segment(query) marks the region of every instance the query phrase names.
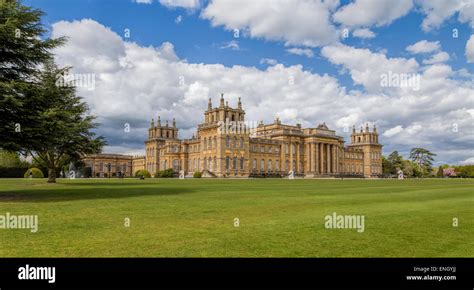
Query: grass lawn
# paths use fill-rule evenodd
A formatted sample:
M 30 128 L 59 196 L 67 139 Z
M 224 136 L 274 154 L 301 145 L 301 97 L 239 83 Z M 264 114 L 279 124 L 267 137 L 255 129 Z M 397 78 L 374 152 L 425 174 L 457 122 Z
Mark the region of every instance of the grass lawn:
M 0 229 L 0 257 L 315 257 L 474 257 L 474 179 L 364 180 L 305 180 L 267 179 L 243 180 L 221 179 L 149 179 L 145 180 L 123 179 L 58 180 L 58 184 L 47 184 L 46 180 L 14 179 L 0 179 L 0 215 L 38 215 L 39 229 L 36 234 L 27 229 Z M 324 218 L 334 212 L 344 215 L 365 215 L 365 232 L 359 233 L 354 229 L 325 229 Z M 240 218 L 240 227 L 234 227 L 234 218 Z M 453 227 L 453 218 L 459 218 L 459 227 Z M 130 227 L 124 227 L 125 217 L 130 219 Z

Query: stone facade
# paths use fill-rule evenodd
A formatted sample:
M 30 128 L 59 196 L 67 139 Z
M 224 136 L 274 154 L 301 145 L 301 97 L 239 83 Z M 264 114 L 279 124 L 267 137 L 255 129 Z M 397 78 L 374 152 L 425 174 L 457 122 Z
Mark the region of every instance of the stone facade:
M 208 174 L 218 177 L 244 177 L 261 174 L 277 174 L 286 175 L 292 171 L 297 175 L 309 177 L 319 177 L 349 175 L 369 177 L 381 176 L 382 170 L 382 145 L 378 143 L 378 135 L 375 126 L 371 132 L 367 126 L 358 132 L 353 127 L 350 144 L 345 148 L 343 138 L 338 136 L 323 123 L 315 128 L 303 128 L 299 125 L 283 125 L 278 118 L 271 124 L 259 124 L 253 128 L 245 119 L 245 115 L 240 98 L 236 108 L 231 108 L 221 95 L 219 107 L 213 107 L 209 98 L 208 108 L 204 113 L 204 122 L 198 126 L 196 134 L 190 139 L 178 139 L 178 130 L 174 119 L 171 125 L 167 122 L 163 125 L 159 117 L 156 123 L 152 119 L 146 142 L 145 169 L 152 174 L 159 170 L 172 168 L 176 171 L 183 170 L 188 176 L 197 171 L 204 171 Z
M 184 171 L 185 175 L 191 176 L 196 171 L 204 172 L 204 176 L 227 177 L 243 177 L 263 175 L 287 175 L 292 171 L 296 176 L 315 177 L 348 176 L 375 177 L 382 175 L 382 146 L 378 141 L 378 135 L 375 125 L 371 132 L 368 125 L 358 131 L 353 127 L 349 146 L 345 146 L 343 137 L 338 136 L 323 123 L 314 128 L 302 128 L 300 124 L 292 125 L 283 124 L 277 117 L 272 124 L 260 124 L 254 126 L 246 120 L 240 97 L 236 108 L 230 107 L 221 94 L 219 106 L 214 108 L 209 98 L 208 108 L 204 113 L 204 122 L 198 125 L 196 134 L 190 139 L 179 139 L 176 122 L 162 124 L 159 116 L 157 122 L 152 119 L 145 144 L 145 156 L 131 157 L 133 156 L 100 154 L 85 158 L 86 163 L 93 166 L 93 176 L 104 176 L 101 165 L 111 163 L 115 171 L 126 167 L 126 177 L 144 168 L 153 175 L 157 171 L 172 168 L 175 172 Z

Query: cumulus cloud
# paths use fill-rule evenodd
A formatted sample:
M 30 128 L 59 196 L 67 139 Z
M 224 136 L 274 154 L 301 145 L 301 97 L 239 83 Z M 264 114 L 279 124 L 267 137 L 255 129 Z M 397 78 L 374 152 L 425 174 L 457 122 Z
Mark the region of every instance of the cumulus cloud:
M 238 96 L 242 98 L 247 120 L 272 122 L 277 115 L 290 124 L 300 123 L 306 127 L 313 127 L 320 123 L 325 122 L 348 140 L 349 133 L 344 133 L 344 128 L 353 124 L 359 126 L 366 122 L 376 124 L 381 132 L 390 132 L 391 128 L 399 126 L 405 129 L 397 134 L 384 134 L 380 136 L 386 153 L 395 150 L 406 151 L 415 146 L 424 146 L 438 154 L 439 159 L 451 162 L 458 162 L 472 157 L 473 130 L 474 88 L 450 78 L 455 73 L 447 64 L 436 64 L 419 67 L 415 60 L 407 59 L 389 58 L 382 53 L 345 46 L 330 46 L 323 49 L 323 55 L 333 63 L 343 66 L 351 75 L 355 82 L 369 88 L 368 92 L 353 90 L 348 93 L 335 77 L 326 74 L 322 75 L 305 70 L 301 65 L 286 66 L 276 63 L 263 69 L 236 65 L 229 67 L 219 64 L 189 63 L 176 55 L 173 44 L 165 42 L 159 47 L 145 47 L 135 43 L 124 41 L 113 31 L 92 20 L 61 22 L 53 24 L 53 37 L 68 36 L 70 41 L 64 46 L 56 49 L 57 61 L 62 65 L 74 65 L 73 72 L 87 72 L 96 74 L 96 90 L 78 89 L 78 95 L 82 96 L 91 108 L 91 113 L 99 117 L 99 134 L 104 135 L 110 144 L 106 151 L 129 153 L 143 152 L 143 144 L 151 118 L 160 115 L 163 122 L 176 118 L 181 138 L 190 137 L 203 120 L 202 112 L 207 109 L 207 99 L 211 97 L 216 107 L 220 93 L 224 93 L 231 106 L 236 106 Z M 397 71 L 413 71 L 421 74 L 421 85 L 418 91 L 401 88 L 381 93 L 377 89 L 369 90 L 378 80 L 382 68 Z M 124 124 L 130 124 L 131 132 L 123 132 Z M 460 129 L 454 132 L 453 123 Z
M 467 23 L 474 29 L 474 3 L 469 0 L 429 0 L 431 1 L 418 0 L 417 2 L 421 9 L 422 13 L 426 15 L 423 21 L 421 26 L 424 31 L 428 31 L 439 28 L 443 22 L 447 20 L 457 13 L 459 14 L 458 19 L 460 22 Z
M 474 63 L 474 33 L 473 36 L 472 34 L 466 44 L 466 53 L 465 51 L 466 58 L 468 63 Z
M 297 55 L 301 56 L 305 56 L 309 58 L 312 58 L 314 55 L 313 51 L 310 49 L 294 48 L 290 48 L 286 50 L 288 53 Z
M 369 27 L 373 25 L 380 26 L 387 25 L 391 23 L 395 20 L 407 14 L 412 9 L 413 5 L 412 0 L 399 0 L 395 1 L 391 0 L 379 0 L 375 1 L 371 0 L 356 0 L 340 8 L 334 13 L 333 17 L 335 21 L 344 25 L 352 27 Z
M 399 125 L 398 126 L 391 128 L 387 130 L 383 133 L 383 136 L 388 137 L 392 137 L 398 134 L 403 131 L 403 126 Z
M 169 8 L 176 8 L 176 7 L 188 9 L 195 9 L 200 7 L 200 1 L 198 0 L 159 0 L 160 4 Z M 144 0 L 147 1 L 149 0 Z
M 353 35 L 355 37 L 367 39 L 373 38 L 376 36 L 374 32 L 373 33 L 370 29 L 364 28 L 362 29 L 358 29 L 354 30 Z
M 255 38 L 263 38 L 269 40 L 282 41 L 287 45 L 300 45 L 312 47 L 320 46 L 336 42 L 338 39 L 338 34 L 336 29 L 332 24 L 330 20 L 331 13 L 339 4 L 339 0 L 315 1 L 298 0 L 290 1 L 263 1 L 245 0 L 239 1 L 217 0 L 212 0 L 208 5 L 201 13 L 201 17 L 210 20 L 213 26 L 224 26 L 225 29 L 232 30 L 236 29 L 243 30 L 246 35 Z
M 439 41 L 435 41 L 433 42 L 425 40 L 423 40 L 415 43 L 406 47 L 406 50 L 414 54 L 427 53 L 431 53 L 439 50 L 440 46 Z
M 279 62 L 278 61 L 274 59 L 267 58 L 263 58 L 260 60 L 260 64 L 275 65 Z
M 395 58 L 387 58 L 384 54 L 379 52 L 375 53 L 367 49 L 356 48 L 344 45 L 337 45 L 333 46 L 327 46 L 322 49 L 322 55 L 328 59 L 332 64 L 341 65 L 350 72 L 353 82 L 364 86 L 368 92 L 380 92 L 385 90 L 385 88 L 381 86 L 381 76 L 388 74 L 401 74 L 416 73 L 419 65 L 415 59 Z
M 445 62 L 449 60 L 450 58 L 449 54 L 443 51 L 433 55 L 430 59 L 423 60 L 423 64 L 432 64 Z

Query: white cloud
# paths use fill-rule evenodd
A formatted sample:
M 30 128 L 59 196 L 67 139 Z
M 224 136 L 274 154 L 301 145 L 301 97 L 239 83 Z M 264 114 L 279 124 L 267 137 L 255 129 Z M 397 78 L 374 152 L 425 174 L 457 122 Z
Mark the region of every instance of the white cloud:
M 238 41 L 234 40 L 230 41 L 229 41 L 222 44 L 219 48 L 222 49 L 241 50 L 240 49 Z
M 474 63 L 474 33 L 473 36 L 472 34 L 466 44 L 466 53 L 465 51 L 466 58 L 468 63 Z
M 403 131 L 403 126 L 399 125 L 398 126 L 391 128 L 387 130 L 383 133 L 383 136 L 391 138 L 389 137 L 391 137 L 398 134 Z
M 175 23 L 178 24 L 182 22 L 182 16 L 180 15 L 178 15 L 175 20 Z
M 354 30 L 353 35 L 355 37 L 368 39 L 370 38 L 374 38 L 376 36 L 375 33 L 370 30 L 366 28 L 362 28 L 364 29 L 358 29 Z
M 263 58 L 260 60 L 260 64 L 265 64 L 270 65 L 272 66 L 277 64 L 278 62 L 277 60 L 268 58 Z
M 423 64 L 433 64 L 445 62 L 449 60 L 450 58 L 449 54 L 443 51 L 433 55 L 430 59 L 426 60 L 423 60 Z
M 465 165 L 474 165 L 474 157 L 469 157 L 471 158 L 467 158 L 466 160 L 460 162 L 460 164 Z
M 288 53 L 302 56 L 305 56 L 309 58 L 312 58 L 314 55 L 313 51 L 311 49 L 293 48 L 288 48 L 290 49 L 286 49 L 286 50 Z
M 179 7 L 180 8 L 191 9 L 195 9 L 200 7 L 200 1 L 198 0 L 159 0 L 160 4 L 169 8 L 175 8 Z
M 380 92 L 384 90 L 380 83 L 382 75 L 390 73 L 397 74 L 401 74 L 416 73 L 418 68 L 418 64 L 415 59 L 395 58 L 388 58 L 382 53 L 376 53 L 372 52 L 368 49 L 364 49 L 356 48 L 344 45 L 337 45 L 324 47 L 321 51 L 323 56 L 327 58 L 333 64 L 341 65 L 350 72 L 353 82 L 364 86 L 368 92 Z
M 440 46 L 439 41 L 435 41 L 433 42 L 425 40 L 423 40 L 415 43 L 406 47 L 406 50 L 414 54 L 427 53 L 431 53 L 439 50 Z
M 151 4 L 153 0 L 134 0 L 134 2 L 141 4 Z
M 432 0 L 428 1 L 422 0 L 417 0 L 417 4 L 420 6 L 421 10 L 426 16 L 423 21 L 421 26 L 424 31 L 429 31 L 440 27 L 442 23 L 450 18 L 457 13 L 459 13 L 458 20 L 464 23 L 469 23 L 472 28 L 474 28 L 474 3 L 470 0 Z
M 344 133 L 343 128 L 354 123 L 357 127 L 366 122 L 375 123 L 382 133 L 400 125 L 406 129 L 389 137 L 382 134 L 380 139 L 386 153 L 394 150 L 405 151 L 414 146 L 423 146 L 438 154 L 439 161 L 458 162 L 472 157 L 474 97 L 474 89 L 467 84 L 449 78 L 456 73 L 446 64 L 437 64 L 420 67 L 421 85 L 419 91 L 401 89 L 380 93 L 367 93 L 356 90 L 349 92 L 332 76 L 319 74 L 304 70 L 301 65 L 287 66 L 276 64 L 262 69 L 237 65 L 230 67 L 217 64 L 190 63 L 178 58 L 171 43 L 165 43 L 159 47 L 144 47 L 132 42 L 123 41 L 115 32 L 92 20 L 73 21 L 53 24 L 53 37 L 64 35 L 70 37 L 66 46 L 56 49 L 57 61 L 62 65 L 74 65 L 73 72 L 88 72 L 97 75 L 95 90 L 78 88 L 78 95 L 82 96 L 91 108 L 91 113 L 98 116 L 101 124 L 98 133 L 106 137 L 110 145 L 105 149 L 123 153 L 143 151 L 143 144 L 151 118 L 160 115 L 163 123 L 175 117 L 180 131 L 180 137 L 190 137 L 203 118 L 202 112 L 207 109 L 207 98 L 212 97 L 214 106 L 218 105 L 219 96 L 222 91 L 230 105 L 234 107 L 241 96 L 247 120 L 272 122 L 278 114 L 289 124 L 301 123 L 305 127 L 314 127 L 320 123 L 325 122 L 348 140 L 348 133 Z M 400 72 L 404 67 L 408 71 L 417 71 L 417 63 L 409 59 L 387 58 L 384 54 L 345 46 L 332 46 L 322 50 L 328 59 L 345 67 L 357 82 L 370 88 L 375 77 L 377 83 L 381 67 Z M 131 131 L 124 134 L 124 123 L 131 124 Z M 455 122 L 459 127 L 459 132 L 453 132 L 452 127 Z
M 338 41 L 338 33 L 330 21 L 330 14 L 339 4 L 339 0 L 315 1 L 300 0 L 288 1 L 265 1 L 243 0 L 239 1 L 217 0 L 212 0 L 208 5 L 201 13 L 201 17 L 210 20 L 213 26 L 223 26 L 229 30 L 239 29 L 244 31 L 244 34 L 254 38 L 263 38 L 268 40 L 283 41 L 287 45 L 300 45 L 313 47 L 320 46 L 332 43 Z
M 412 9 L 413 5 L 412 0 L 399 0 L 395 1 L 391 0 L 356 0 L 340 8 L 334 13 L 333 17 L 335 21 L 346 26 L 355 27 L 369 27 L 373 25 L 380 26 L 387 25 L 391 23 L 395 20 L 407 14 Z

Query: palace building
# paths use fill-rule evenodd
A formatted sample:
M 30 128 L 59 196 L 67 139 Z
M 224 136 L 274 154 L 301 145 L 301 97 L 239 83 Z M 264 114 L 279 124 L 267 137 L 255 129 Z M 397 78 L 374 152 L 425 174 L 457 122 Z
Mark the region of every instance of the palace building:
M 189 139 L 179 139 L 176 122 L 162 124 L 159 116 L 156 122 L 152 119 L 148 132 L 148 138 L 145 142 L 146 156 L 135 157 L 123 155 L 108 158 L 105 153 L 89 156 L 84 159 L 86 165 L 91 167 L 93 176 L 103 176 L 104 164 L 111 164 L 106 170 L 117 164 L 113 172 L 123 171 L 127 176 L 145 168 L 152 175 L 158 171 L 171 168 L 176 172 L 181 172 L 190 177 L 194 172 L 199 171 L 206 177 L 242 177 L 270 175 L 278 175 L 285 176 L 291 173 L 297 176 L 314 177 L 348 176 L 377 177 L 382 175 L 382 149 L 375 126 L 371 131 L 367 125 L 359 130 L 352 128 L 350 144 L 345 146 L 343 137 L 339 136 L 324 123 L 312 128 L 302 128 L 301 124 L 291 125 L 282 124 L 277 117 L 272 124 L 260 124 L 254 126 L 246 121 L 240 97 L 236 108 L 232 108 L 225 101 L 222 93 L 218 107 L 213 107 L 209 98 L 208 108 L 204 113 L 204 122 L 198 125 L 196 133 Z

